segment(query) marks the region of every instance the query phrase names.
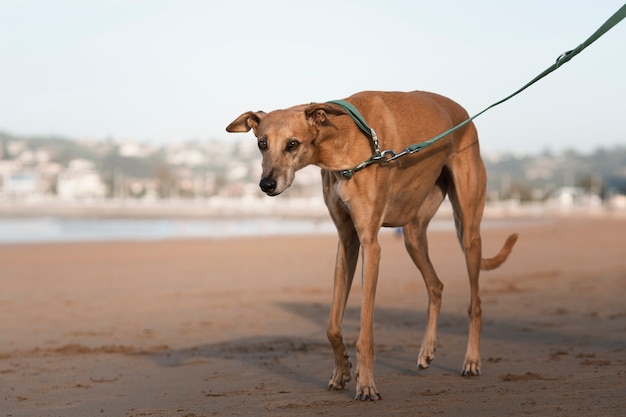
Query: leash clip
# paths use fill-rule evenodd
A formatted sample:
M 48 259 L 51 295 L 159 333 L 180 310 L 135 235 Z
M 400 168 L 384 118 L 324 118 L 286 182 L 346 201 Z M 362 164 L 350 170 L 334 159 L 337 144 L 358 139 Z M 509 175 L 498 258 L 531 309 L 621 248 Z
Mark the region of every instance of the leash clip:
M 397 154 L 391 150 L 387 150 L 383 151 L 378 150 L 378 154 L 371 157 L 370 160 L 373 162 L 388 162 L 393 160 L 397 158 L 399 154 Z
M 370 128 L 370 134 L 372 141 L 374 145 L 374 155 L 377 156 L 381 155 L 380 147 L 377 135 L 374 129 L 372 128 Z

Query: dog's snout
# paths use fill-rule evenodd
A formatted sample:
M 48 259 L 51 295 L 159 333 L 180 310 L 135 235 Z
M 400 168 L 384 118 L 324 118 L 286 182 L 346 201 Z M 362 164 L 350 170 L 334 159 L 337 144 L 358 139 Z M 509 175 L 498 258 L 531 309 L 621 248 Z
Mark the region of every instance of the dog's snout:
M 277 184 L 276 180 L 271 177 L 263 177 L 260 182 L 259 185 L 262 191 L 266 193 L 272 193 L 276 190 Z

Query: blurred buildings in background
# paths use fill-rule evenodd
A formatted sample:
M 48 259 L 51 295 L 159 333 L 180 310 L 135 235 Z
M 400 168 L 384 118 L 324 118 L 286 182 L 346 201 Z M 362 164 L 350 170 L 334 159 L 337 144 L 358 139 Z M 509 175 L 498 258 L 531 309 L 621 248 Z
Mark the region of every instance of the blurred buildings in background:
M 193 141 L 160 145 L 140 143 L 128 140 L 69 140 L 62 138 L 23 138 L 0 133 L 0 204 L 6 213 L 16 207 L 42 211 L 56 207 L 142 207 L 146 210 L 169 207 L 173 210 L 194 207 L 201 214 L 260 214 L 279 211 L 288 214 L 325 215 L 318 167 L 308 167 L 298 173 L 292 187 L 278 199 L 267 197 L 259 191 L 260 157 L 255 141 L 249 138 L 238 138 L 231 141 Z M 488 206 L 495 210 L 513 210 L 522 208 L 572 210 L 626 210 L 626 146 L 610 149 L 599 149 L 590 154 L 580 154 L 573 150 L 557 153 L 546 151 L 535 155 L 483 154 L 489 177 L 488 190 Z

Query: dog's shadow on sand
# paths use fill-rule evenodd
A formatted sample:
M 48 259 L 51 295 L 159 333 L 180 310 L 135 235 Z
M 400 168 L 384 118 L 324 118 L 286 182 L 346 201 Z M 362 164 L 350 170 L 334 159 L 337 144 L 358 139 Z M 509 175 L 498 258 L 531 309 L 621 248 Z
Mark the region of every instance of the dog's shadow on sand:
M 483 318 L 482 340 L 512 343 L 524 343 L 540 345 L 565 344 L 584 344 L 590 347 L 609 349 L 620 349 L 626 347 L 626 340 L 615 335 L 605 335 L 608 337 L 588 337 L 583 335 L 585 326 L 593 326 L 594 317 L 589 317 L 586 323 L 579 322 L 580 333 L 562 329 L 558 324 L 558 315 L 555 320 L 548 316 L 541 321 L 528 320 L 523 316 L 516 320 L 504 319 L 487 316 Z M 417 309 L 412 309 L 376 306 L 375 311 L 374 329 L 375 333 L 381 329 L 391 329 L 403 332 L 412 337 L 415 343 L 419 343 L 427 322 L 427 315 Z M 325 332 L 328 320 L 328 306 L 317 304 L 292 302 L 278 304 L 285 310 L 295 315 L 313 322 L 320 326 Z M 438 329 L 438 335 L 458 336 L 465 342 L 468 332 L 468 318 L 464 315 L 446 313 L 442 311 L 439 318 Z M 347 307 L 344 317 L 343 324 L 344 333 L 357 333 L 359 328 L 360 312 L 359 307 Z
M 306 303 L 290 302 L 278 304 L 281 308 L 294 316 L 294 320 L 306 320 L 314 322 L 320 329 L 320 336 L 312 338 L 296 334 L 279 334 L 241 338 L 217 343 L 210 343 L 184 348 L 142 353 L 161 367 L 177 367 L 200 360 L 234 360 L 264 370 L 287 380 L 319 386 L 327 384 L 334 361 L 330 347 L 325 336 L 329 307 L 318 303 Z M 392 340 L 377 341 L 376 350 L 381 352 L 377 356 L 377 366 L 384 373 L 394 373 L 398 375 L 417 375 L 418 371 L 415 365 L 420 339 L 426 324 L 426 315 L 412 309 L 377 307 L 375 313 L 375 333 L 389 330 L 401 335 L 403 340 L 413 340 L 408 345 Z M 486 346 L 497 345 L 501 342 L 533 348 L 548 350 L 553 346 L 585 346 L 589 348 L 625 349 L 626 341 L 619 337 L 589 338 L 578 332 L 560 331 L 558 326 L 550 327 L 534 326 L 520 319 L 514 322 L 489 318 L 484 323 L 482 336 Z M 442 312 L 439 323 L 440 340 L 454 340 L 453 355 L 460 355 L 448 360 L 437 359 L 430 367 L 441 373 L 457 374 L 456 365 L 461 365 L 468 329 L 467 316 L 446 314 Z M 354 364 L 354 344 L 358 335 L 360 310 L 356 307 L 347 307 L 343 323 L 347 344 Z

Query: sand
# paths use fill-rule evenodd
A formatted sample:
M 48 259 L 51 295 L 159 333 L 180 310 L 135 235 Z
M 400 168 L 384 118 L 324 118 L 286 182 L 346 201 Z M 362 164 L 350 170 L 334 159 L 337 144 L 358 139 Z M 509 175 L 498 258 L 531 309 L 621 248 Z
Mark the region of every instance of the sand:
M 10 245 L 0 246 L 0 416 L 300 416 L 321 415 L 344 416 L 624 416 L 626 398 L 626 219 L 613 216 L 596 217 L 542 218 L 503 222 L 483 231 L 484 255 L 495 254 L 509 232 L 520 232 L 520 239 L 509 261 L 499 269 L 481 274 L 483 307 L 482 376 L 469 378 L 459 376 L 466 345 L 468 286 L 461 253 L 452 231 L 430 232 L 432 260 L 445 284 L 437 357 L 428 370 L 418 371 L 415 364 L 426 320 L 426 296 L 423 283 L 404 250 L 402 241 L 390 233 L 381 235 L 383 254 L 375 320 L 376 382 L 384 400 L 376 402 L 354 402 L 354 380 L 341 392 L 326 391 L 334 360 L 325 337 L 336 245 L 334 236 L 268 237 L 209 240 Z M 353 357 L 359 322 L 360 281 L 356 279 L 343 327 Z

